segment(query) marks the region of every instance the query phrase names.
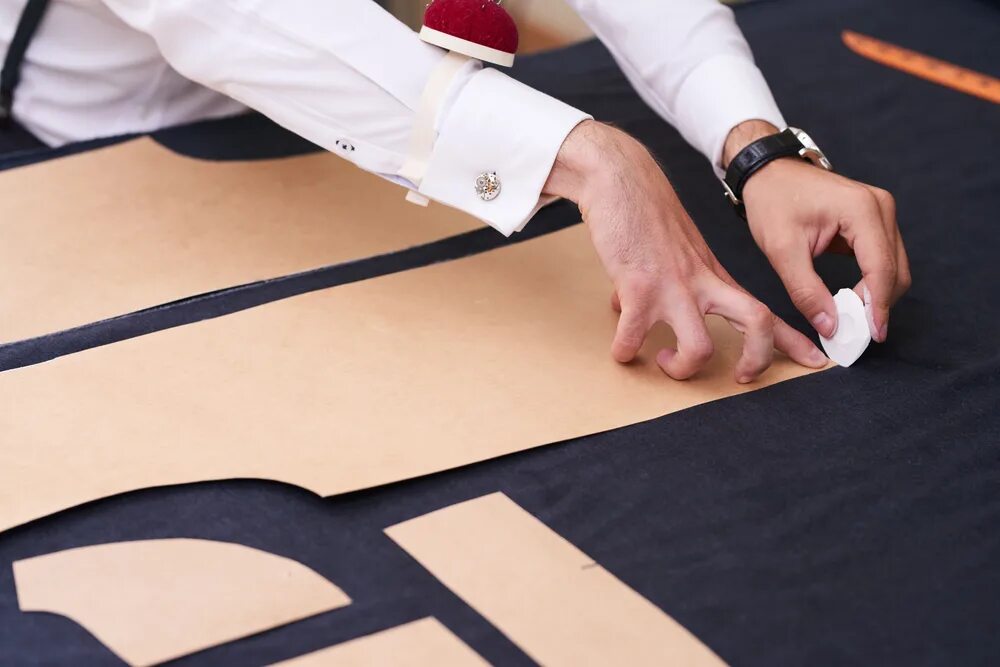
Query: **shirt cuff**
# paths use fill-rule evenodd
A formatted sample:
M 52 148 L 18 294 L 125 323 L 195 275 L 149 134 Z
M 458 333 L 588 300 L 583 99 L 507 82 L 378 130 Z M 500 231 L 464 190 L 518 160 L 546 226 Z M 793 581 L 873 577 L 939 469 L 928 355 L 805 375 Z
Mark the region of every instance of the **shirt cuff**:
M 484 69 L 471 77 L 439 123 L 439 135 L 419 189 L 420 194 L 466 212 L 488 223 L 506 236 L 520 230 L 544 202 L 541 193 L 563 142 L 574 127 L 591 116 L 492 69 Z M 476 181 L 481 174 L 495 172 L 500 182 L 500 190 L 494 199 L 486 201 L 476 192 Z
M 725 55 L 707 60 L 690 73 L 681 88 L 675 105 L 678 111 L 678 127 L 686 128 L 685 138 L 711 161 L 717 175 L 721 180 L 725 173 L 721 166 L 724 144 L 731 130 L 740 123 L 750 120 L 763 120 L 783 129 L 786 124 L 761 72 L 752 62 L 742 57 Z

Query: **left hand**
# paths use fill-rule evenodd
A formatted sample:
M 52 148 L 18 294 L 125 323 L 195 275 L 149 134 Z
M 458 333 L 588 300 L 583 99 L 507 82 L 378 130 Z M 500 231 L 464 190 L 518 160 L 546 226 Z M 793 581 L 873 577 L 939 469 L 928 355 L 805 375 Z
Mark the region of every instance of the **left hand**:
M 863 278 L 854 289 L 861 297 L 866 286 L 870 292 L 872 307 L 872 336 L 878 343 L 886 340 L 890 307 L 909 289 L 911 282 L 909 263 L 896 221 L 895 200 L 887 191 L 818 168 L 798 158 L 782 158 L 769 163 L 747 181 L 743 193 L 751 233 L 781 278 L 793 302 L 819 333 L 828 337 L 836 333 L 837 313 L 831 294 L 813 267 L 813 258 L 827 251 L 855 254 Z M 734 128 L 727 142 L 724 157 L 725 163 L 750 142 L 778 131 L 774 126 L 760 121 L 750 121 Z
M 611 350 L 614 359 L 625 364 L 636 357 L 653 326 L 662 320 L 674 330 L 678 343 L 676 348 L 661 348 L 655 359 L 667 375 L 678 380 L 689 378 L 701 370 L 713 354 L 713 343 L 705 322 L 706 314 L 722 315 L 744 338 L 743 351 L 733 370 L 737 382 L 750 383 L 771 365 L 775 347 L 800 364 L 817 369 L 829 362 L 809 339 L 778 318 L 736 283 L 715 257 L 680 202 L 669 181 L 644 146 L 624 132 L 594 121 L 584 121 L 566 136 L 543 191 L 577 202 L 597 253 L 615 289 L 612 305 L 621 314 Z

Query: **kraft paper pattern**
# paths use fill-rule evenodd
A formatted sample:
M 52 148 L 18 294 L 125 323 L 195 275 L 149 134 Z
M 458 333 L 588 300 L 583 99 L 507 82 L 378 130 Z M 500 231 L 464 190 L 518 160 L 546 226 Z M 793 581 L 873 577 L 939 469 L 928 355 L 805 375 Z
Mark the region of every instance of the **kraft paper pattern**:
M 0 342 L 9 342 L 61 330 L 218 289 L 402 249 L 482 227 L 478 220 L 440 204 L 424 208 L 404 202 L 405 189 L 365 172 L 332 153 L 255 161 L 219 162 L 189 158 L 170 151 L 148 137 L 121 144 L 0 173 Z
M 293 560 L 237 544 L 195 539 L 161 539 L 103 544 L 72 549 L 15 562 L 13 566 L 19 604 L 22 611 L 43 611 L 63 615 L 83 626 L 129 665 L 152 665 L 350 604 L 350 599 L 334 584 Z
M 429 617 L 343 643 L 286 661 L 276 663 L 273 667 L 413 667 L 486 667 L 488 663 L 434 618 Z
M 601 665 L 637 665 L 691 667 L 724 665 L 719 658 L 678 623 L 503 494 L 495 493 L 439 510 L 386 529 L 386 533 L 424 567 L 505 634 L 539 664 L 552 666 Z
M 655 350 L 674 341 L 668 329 L 658 330 L 637 362 L 623 367 L 608 353 L 617 319 L 608 304 L 609 286 L 581 224 L 550 235 L 466 258 L 325 290 L 59 358 L 45 364 L 0 372 L 0 531 L 87 501 L 154 486 L 233 478 L 260 478 L 288 482 L 327 496 L 424 475 L 571 438 L 631 424 L 812 372 L 780 357 L 759 382 L 739 386 L 731 376 L 743 339 L 724 322 L 709 318 L 717 353 L 702 373 L 685 383 L 669 379 L 654 363 Z

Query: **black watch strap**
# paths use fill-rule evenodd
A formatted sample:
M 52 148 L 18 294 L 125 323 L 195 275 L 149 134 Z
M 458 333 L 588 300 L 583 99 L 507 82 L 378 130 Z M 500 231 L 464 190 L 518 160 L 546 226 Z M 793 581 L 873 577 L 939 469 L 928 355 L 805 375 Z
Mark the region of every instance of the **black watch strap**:
M 754 173 L 773 160 L 785 157 L 799 156 L 804 145 L 790 128 L 778 133 L 762 138 L 748 145 L 735 156 L 726 170 L 725 181 L 731 201 L 738 209 L 742 209 L 743 189 L 747 181 Z

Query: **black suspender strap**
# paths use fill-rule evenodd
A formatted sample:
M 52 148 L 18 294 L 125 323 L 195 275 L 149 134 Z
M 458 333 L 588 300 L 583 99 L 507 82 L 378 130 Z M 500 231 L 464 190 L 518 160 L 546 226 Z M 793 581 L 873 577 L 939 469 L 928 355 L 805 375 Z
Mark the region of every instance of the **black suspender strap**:
M 35 33 L 49 4 L 49 0 L 28 0 L 19 21 L 13 36 L 0 73 L 0 127 L 5 126 L 9 123 L 13 105 L 15 89 L 19 82 L 24 56 L 31 39 Z

